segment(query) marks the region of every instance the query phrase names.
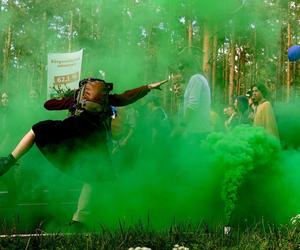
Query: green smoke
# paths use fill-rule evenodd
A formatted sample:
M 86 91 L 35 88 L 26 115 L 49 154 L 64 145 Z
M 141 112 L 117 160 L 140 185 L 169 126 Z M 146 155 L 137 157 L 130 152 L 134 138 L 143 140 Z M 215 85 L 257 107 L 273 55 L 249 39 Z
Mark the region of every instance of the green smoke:
M 46 59 L 49 52 L 67 52 L 71 44 L 71 52 L 84 48 L 82 77 L 101 77 L 100 70 L 105 72 L 106 80 L 114 82 L 116 93 L 152 81 L 157 81 L 167 77 L 169 65 L 177 62 L 180 53 L 188 46 L 187 23 L 193 21 L 194 35 L 193 45 L 197 52 L 202 50 L 203 28 L 205 24 L 216 27 L 220 43 L 227 42 L 232 30 L 239 44 L 248 44 L 247 52 L 257 51 L 258 57 L 261 61 L 258 74 L 268 77 L 276 74 L 273 67 L 261 59 L 267 56 L 273 57 L 280 49 L 278 40 L 284 11 L 274 5 L 266 4 L 274 1 L 173 1 L 169 0 L 151 1 L 89 1 L 75 0 L 66 2 L 60 1 L 1 1 L 0 22 L 0 47 L 4 48 L 10 26 L 12 34 L 6 82 L 4 73 L 0 71 L 0 89 L 9 93 L 11 107 L 7 129 L 9 136 L 1 148 L 1 155 L 7 155 L 33 123 L 48 119 L 64 119 L 66 112 L 45 112 L 42 107 L 46 97 Z M 246 217 L 250 219 L 264 217 L 275 223 L 285 223 L 289 217 L 299 212 L 299 173 L 297 166 L 299 160 L 297 104 L 293 106 L 291 116 L 279 118 L 286 115 L 286 105 L 278 114 L 278 121 L 281 138 L 288 145 L 283 152 L 277 141 L 265 134 L 261 129 L 245 127 L 238 128 L 228 134 L 213 134 L 200 146 L 196 148 L 170 137 L 170 131 L 157 125 L 159 121 L 153 119 L 151 123 L 146 118 L 152 113 L 144 106 L 149 100 L 144 99 L 133 106 L 137 111 L 137 129 L 130 149 L 124 151 L 125 156 L 113 156 L 118 177 L 115 181 L 96 183 L 91 195 L 89 224 L 95 227 L 101 224 L 117 228 L 120 220 L 132 225 L 140 220 L 159 228 L 187 220 L 195 224 L 202 220 L 211 225 L 222 223 L 237 224 Z M 83 183 L 70 175 L 63 174 L 50 164 L 34 147 L 9 174 L 16 177 L 19 203 L 29 200 L 40 201 L 41 199 L 50 204 L 45 208 L 47 215 L 60 225 L 70 220 L 76 208 L 77 195 Z M 27 210 L 28 225 L 45 212 L 38 209 L 34 211 Z M 32 88 L 39 93 L 39 99 L 32 104 L 27 95 Z M 154 143 L 151 139 L 154 126 L 166 137 L 159 138 Z M 89 167 L 81 170 L 79 165 L 73 174 L 94 175 Z M 170 86 L 166 85 L 163 91 L 155 94 L 162 100 L 168 93 Z M 59 204 L 61 200 L 76 202 L 67 208 Z M 0 64 L 4 65 L 4 51 L 0 49 Z M 222 75 L 222 65 L 218 59 L 219 65 L 217 75 Z M 67 190 L 74 187 L 78 192 L 70 194 Z M 93 165 L 93 158 L 86 161 L 86 165 Z M 42 197 L 29 197 L 34 192 Z M 50 193 L 38 192 L 48 188 Z M 177 122 L 171 119 L 171 128 Z M 221 95 L 216 101 L 223 103 Z M 168 102 L 164 107 L 169 111 Z M 177 117 L 177 113 L 169 116 Z M 52 230 L 57 230 L 56 224 Z
M 271 136 L 267 136 L 264 130 L 260 128 L 259 129 L 250 127 L 241 126 L 234 129 L 231 133 L 224 135 L 212 135 L 209 139 L 208 143 L 216 156 L 216 164 L 221 166 L 223 172 L 224 170 L 224 177 L 222 191 L 222 197 L 225 202 L 225 222 L 229 224 L 232 213 L 233 212 L 239 197 L 239 192 L 241 187 L 250 174 L 261 169 L 270 171 L 271 173 L 277 169 L 280 147 L 279 141 Z

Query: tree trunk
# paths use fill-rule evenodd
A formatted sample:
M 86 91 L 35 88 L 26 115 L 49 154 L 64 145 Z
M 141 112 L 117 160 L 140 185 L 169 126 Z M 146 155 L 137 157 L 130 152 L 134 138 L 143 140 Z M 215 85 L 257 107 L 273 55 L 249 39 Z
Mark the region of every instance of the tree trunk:
M 3 51 L 3 63 L 2 67 L 3 83 L 3 89 L 6 90 L 7 90 L 8 74 L 9 65 L 10 51 L 12 40 L 12 32 L 10 24 L 7 29 L 7 35 L 6 37 L 4 46 Z
M 254 29 L 252 39 L 250 45 L 253 49 L 253 52 L 251 60 L 250 71 L 250 85 L 256 84 L 257 76 L 257 49 L 256 51 L 257 45 L 257 40 L 256 29 Z
M 277 74 L 276 81 L 277 79 L 276 85 L 276 89 L 275 87 L 276 94 L 275 96 L 281 100 L 282 100 L 282 94 L 281 87 L 283 80 L 282 74 L 283 70 L 282 70 L 284 63 L 284 59 L 283 61 L 284 55 L 283 57 L 284 51 L 284 47 L 285 49 L 284 42 L 284 31 L 283 27 L 281 27 L 280 36 L 280 49 L 278 52 L 277 69 Z
M 239 47 L 239 53 L 237 63 L 238 64 L 237 67 L 237 72 L 235 78 L 236 76 L 236 92 L 235 92 L 237 96 L 241 95 L 241 81 L 240 83 L 241 77 L 241 51 Z
M 203 40 L 203 65 L 202 69 L 205 76 L 210 80 L 210 72 L 209 57 L 210 49 L 209 51 L 210 41 L 210 35 L 209 28 L 207 24 L 204 25 Z
M 73 29 L 73 13 L 74 12 L 70 11 L 70 23 L 68 33 L 68 52 L 71 52 L 72 50 L 72 45 Z
M 193 33 L 192 21 L 190 20 L 189 19 L 188 26 L 188 47 L 190 51 L 192 47 Z
M 47 14 L 45 11 L 43 14 L 43 27 L 41 37 L 41 47 L 40 60 L 39 75 L 37 83 L 39 85 L 35 86 L 32 86 L 37 90 L 41 97 L 41 98 L 45 99 L 47 96 L 47 85 L 46 72 L 47 58 L 47 34 L 46 36 L 48 29 Z
M 217 59 L 218 41 L 218 36 L 216 32 L 216 29 L 214 29 L 215 31 L 213 37 L 213 42 L 212 59 L 212 67 L 211 82 L 211 86 L 212 98 L 214 101 L 216 94 L 216 77 Z
M 286 101 L 288 102 L 290 100 L 290 96 L 291 80 L 291 63 L 288 59 L 287 64 L 287 71 L 286 88 Z M 287 28 L 287 47 L 289 48 L 291 45 L 291 25 L 289 21 Z
M 241 48 L 240 64 L 239 75 L 240 90 L 240 94 L 244 95 L 250 87 L 249 85 L 248 87 L 246 80 L 245 82 L 246 68 L 245 66 L 246 62 L 246 55 L 245 48 L 243 45 Z
M 235 68 L 235 43 L 233 35 L 232 35 L 230 43 L 229 61 L 229 97 L 228 95 L 229 104 L 232 104 L 234 93 L 234 86 Z
M 229 69 L 229 54 L 228 50 L 226 53 L 225 48 L 225 44 L 223 44 L 224 61 L 224 72 L 223 76 L 224 84 L 223 89 L 224 97 L 224 101 L 225 103 L 229 103 L 228 94 L 228 79 L 229 77 L 228 78 L 229 73 L 228 75 Z

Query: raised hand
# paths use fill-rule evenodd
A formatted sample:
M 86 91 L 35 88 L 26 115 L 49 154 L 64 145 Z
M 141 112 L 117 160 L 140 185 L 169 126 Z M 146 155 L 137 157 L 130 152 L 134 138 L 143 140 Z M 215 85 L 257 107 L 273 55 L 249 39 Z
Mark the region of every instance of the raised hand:
M 161 85 L 169 81 L 167 80 L 169 79 L 165 79 L 165 80 L 158 82 L 148 84 L 148 88 L 151 90 L 152 89 L 156 89 L 161 90 Z

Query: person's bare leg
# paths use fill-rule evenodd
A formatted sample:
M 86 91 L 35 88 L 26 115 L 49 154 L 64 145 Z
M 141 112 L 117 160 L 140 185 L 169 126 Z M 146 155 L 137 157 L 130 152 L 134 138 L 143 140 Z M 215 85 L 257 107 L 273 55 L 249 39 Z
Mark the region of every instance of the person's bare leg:
M 17 160 L 23 155 L 31 148 L 34 143 L 35 137 L 35 135 L 32 129 L 21 139 L 21 140 L 14 150 L 13 149 L 12 153 L 11 153 L 13 157 Z
M 35 139 L 35 135 L 33 131 L 34 130 L 30 130 L 21 140 L 14 150 L 13 151 L 13 152 L 6 157 L 0 157 L 0 176 L 4 175 L 11 167 L 15 165 L 17 160 L 23 155 L 31 148 L 33 144 Z

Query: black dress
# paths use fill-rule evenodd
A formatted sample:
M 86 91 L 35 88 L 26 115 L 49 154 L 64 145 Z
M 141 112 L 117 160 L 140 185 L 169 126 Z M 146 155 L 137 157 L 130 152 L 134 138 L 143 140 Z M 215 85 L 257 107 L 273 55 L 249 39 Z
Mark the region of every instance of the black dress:
M 37 146 L 46 158 L 58 168 L 64 172 L 86 181 L 99 181 L 114 178 L 115 174 L 111 164 L 109 142 L 110 144 L 111 122 L 111 113 L 109 107 L 105 112 L 97 113 L 84 112 L 77 116 L 73 115 L 63 120 L 48 120 L 39 122 L 33 125 L 32 129 L 35 134 L 35 142 Z M 124 106 L 134 102 L 146 95 L 149 91 L 148 86 L 143 86 L 118 95 L 109 95 L 109 105 L 118 106 Z M 47 101 L 44 105 L 46 109 L 53 110 L 71 109 L 75 102 L 75 97 L 70 97 L 59 100 L 54 99 Z

